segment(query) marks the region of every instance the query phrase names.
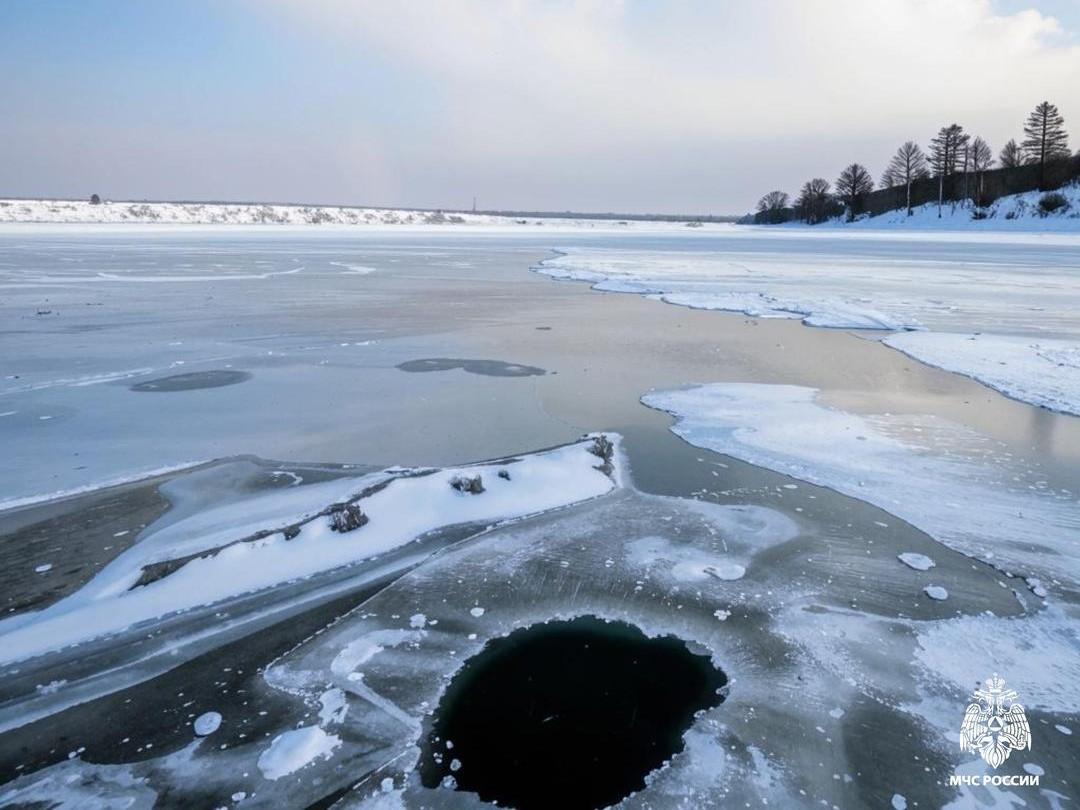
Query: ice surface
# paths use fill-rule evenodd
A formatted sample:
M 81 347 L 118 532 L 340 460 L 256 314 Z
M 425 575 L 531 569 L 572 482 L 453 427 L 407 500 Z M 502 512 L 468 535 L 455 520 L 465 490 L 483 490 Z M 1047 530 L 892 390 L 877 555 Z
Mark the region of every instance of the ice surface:
M 689 249 L 593 248 L 570 247 L 537 266 L 538 271 L 557 278 L 587 281 L 600 291 L 636 293 L 695 308 L 740 312 L 759 318 L 799 318 L 808 326 L 901 332 L 884 338 L 885 343 L 929 364 L 965 374 L 1018 399 L 1073 414 L 1080 410 L 1080 291 L 1080 219 L 1074 219 L 1073 233 L 1049 234 L 1003 233 L 981 236 L 981 244 L 965 233 L 915 232 L 905 233 L 769 228 L 730 231 L 723 237 Z
M 334 686 L 344 692 L 350 708 L 339 734 L 344 741 L 360 734 L 362 747 L 383 751 L 384 764 L 364 786 L 364 807 L 379 807 L 386 778 L 405 807 L 440 803 L 439 795 L 421 787 L 412 769 L 413 747 L 424 727 L 423 720 L 454 671 L 487 640 L 533 622 L 589 614 L 632 622 L 652 636 L 674 632 L 692 642 L 694 651 L 706 650 L 743 685 L 740 699 L 698 719 L 686 737 L 687 750 L 648 778 L 648 791 L 627 800 L 627 806 L 673 806 L 682 800 L 706 808 L 727 794 L 768 797 L 782 804 L 788 788 L 770 754 L 747 753 L 724 722 L 725 711 L 738 717 L 740 701 L 764 686 L 755 686 L 757 631 L 741 621 L 754 602 L 746 580 L 755 555 L 770 552 L 798 536 L 796 523 L 781 513 L 761 507 L 729 506 L 652 496 L 621 490 L 581 506 L 500 529 L 449 550 L 370 600 L 362 608 L 267 670 L 266 681 L 295 695 L 322 695 L 330 672 Z M 730 565 L 746 566 L 743 580 L 728 580 L 706 573 L 706 569 L 724 570 Z M 734 616 L 722 624 L 713 616 L 717 603 L 730 605 Z M 448 795 L 444 800 L 472 807 L 469 797 Z M 355 744 L 345 741 L 340 756 L 348 757 Z M 470 610 L 478 601 L 486 608 L 479 617 Z
M 673 414 L 678 419 L 672 430 L 691 443 L 827 487 L 875 505 L 911 523 L 946 545 L 1018 572 L 1065 575 L 1073 582 L 1080 581 L 1080 556 L 1076 553 L 1080 534 L 1080 511 L 1077 493 L 1044 490 L 1034 485 L 1038 477 L 1015 475 L 1011 461 L 975 433 L 940 419 L 894 416 L 861 416 L 820 405 L 815 389 L 796 386 L 730 383 L 645 395 L 643 403 Z
M 933 585 L 928 585 L 923 588 L 925 594 L 930 598 L 938 601 L 942 601 L 947 599 L 949 595 L 947 589 L 941 586 Z
M 883 342 L 927 364 L 968 376 L 1011 397 L 1057 411 L 1080 416 L 1080 342 L 1012 336 L 922 332 L 890 335 Z

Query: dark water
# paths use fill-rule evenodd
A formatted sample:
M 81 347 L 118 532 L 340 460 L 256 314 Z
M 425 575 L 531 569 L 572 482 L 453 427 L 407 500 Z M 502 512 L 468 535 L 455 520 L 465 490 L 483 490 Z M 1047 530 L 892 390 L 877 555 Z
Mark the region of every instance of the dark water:
M 435 787 L 451 775 L 459 790 L 475 792 L 484 800 L 517 808 L 603 808 L 646 786 L 643 778 L 683 748 L 682 736 L 697 712 L 722 703 L 727 678 L 706 656 L 693 654 L 677 637 L 649 638 L 629 624 L 584 617 L 570 621 L 548 623 L 526 628 L 490 643 L 463 667 L 447 689 L 426 742 L 420 769 L 424 786 Z
M 459 369 L 469 373 L 487 376 L 506 377 L 541 376 L 547 373 L 546 370 L 538 367 L 493 360 L 441 358 L 427 358 L 403 362 L 397 365 L 398 369 L 408 372 L 421 372 L 444 371 Z
M 210 370 L 206 371 L 179 374 L 155 379 L 135 384 L 130 387 L 132 391 L 143 392 L 173 392 L 221 387 L 238 384 L 249 380 L 252 376 L 249 372 L 228 370 Z

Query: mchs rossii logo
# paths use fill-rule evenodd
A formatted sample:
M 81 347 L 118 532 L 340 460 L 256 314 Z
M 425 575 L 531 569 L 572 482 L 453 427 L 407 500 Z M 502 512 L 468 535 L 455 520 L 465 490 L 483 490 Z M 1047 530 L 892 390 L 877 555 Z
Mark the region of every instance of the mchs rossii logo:
M 1031 737 L 1029 724 L 1023 706 L 1017 701 L 1018 693 L 1006 687 L 1006 681 L 995 673 L 985 681 L 985 687 L 976 689 L 966 710 L 960 732 L 960 749 L 964 752 L 978 753 L 991 768 L 996 769 L 1004 763 L 1014 751 L 1031 749 Z M 1039 775 L 998 775 L 994 774 L 966 775 L 955 774 L 950 777 L 950 785 L 1039 785 Z

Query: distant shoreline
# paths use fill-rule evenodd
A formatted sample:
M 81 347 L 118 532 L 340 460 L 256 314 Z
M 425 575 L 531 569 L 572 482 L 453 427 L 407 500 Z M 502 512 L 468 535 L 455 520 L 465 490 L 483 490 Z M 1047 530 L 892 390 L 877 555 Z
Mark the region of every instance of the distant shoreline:
M 735 223 L 740 217 L 736 215 L 686 214 L 501 210 L 495 209 L 473 210 L 266 202 L 201 200 L 104 200 L 96 203 L 86 199 L 13 197 L 0 199 L 0 222 L 78 223 L 101 222 L 179 222 L 209 224 L 218 221 L 231 224 L 239 215 L 241 224 L 467 224 L 480 222 L 487 224 L 509 220 L 585 220 L 623 222 L 664 222 Z M 206 214 L 221 213 L 225 219 L 191 218 L 194 211 Z

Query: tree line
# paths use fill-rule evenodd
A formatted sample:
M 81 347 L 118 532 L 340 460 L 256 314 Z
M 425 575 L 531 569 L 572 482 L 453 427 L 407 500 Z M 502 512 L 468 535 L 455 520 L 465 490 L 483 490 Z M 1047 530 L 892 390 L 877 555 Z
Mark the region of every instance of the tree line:
M 900 146 L 882 172 L 879 188 L 903 190 L 908 217 L 912 214 L 912 185 L 918 181 L 933 177 L 938 181 L 938 213 L 940 217 L 948 178 L 959 174 L 962 178 L 962 197 L 981 204 L 984 172 L 994 167 L 995 157 L 989 144 L 981 137 L 973 137 L 957 123 L 942 127 L 930 141 L 928 155 L 915 141 L 907 141 Z M 770 191 L 758 201 L 755 221 L 765 223 L 783 222 L 793 218 L 812 224 L 846 213 L 849 220 L 854 218 L 858 199 L 874 190 L 875 183 L 868 169 L 863 164 L 853 163 L 843 169 L 833 185 L 823 178 L 814 178 L 805 182 L 793 199 L 784 191 Z M 1023 142 L 1010 139 L 999 152 L 996 161 L 1001 169 L 1027 165 L 1038 166 L 1037 183 L 1040 190 L 1046 185 L 1046 166 L 1071 156 L 1063 117 L 1055 105 L 1045 101 L 1036 106 L 1025 121 Z

